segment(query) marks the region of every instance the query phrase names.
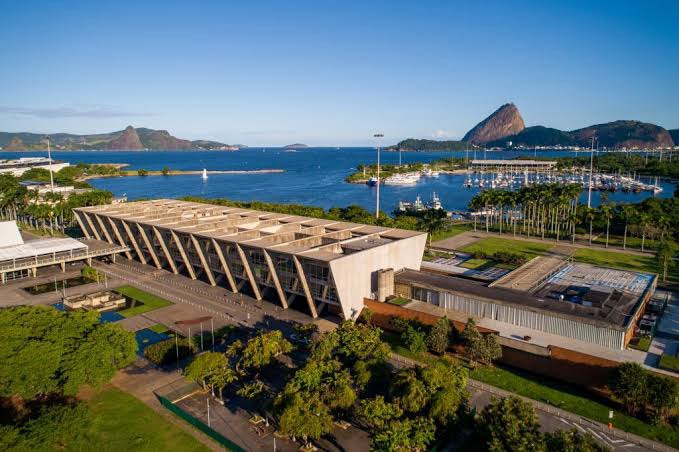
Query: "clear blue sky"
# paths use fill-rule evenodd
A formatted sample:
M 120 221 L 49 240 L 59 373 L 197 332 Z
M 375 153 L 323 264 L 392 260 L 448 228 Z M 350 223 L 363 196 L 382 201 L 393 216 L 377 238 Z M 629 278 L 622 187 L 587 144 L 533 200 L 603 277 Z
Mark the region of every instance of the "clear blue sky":
M 570 129 L 617 119 L 637 119 L 679 129 L 679 2 L 673 1 L 408 1 L 166 1 L 2 1 L 0 31 L 0 130 L 87 133 L 118 130 L 128 125 L 167 129 L 181 138 L 207 138 L 252 145 L 280 145 L 298 141 L 316 145 L 354 145 L 370 143 L 373 132 L 381 131 L 390 143 L 406 137 L 461 137 L 470 127 L 505 102 L 515 101 L 527 124 Z

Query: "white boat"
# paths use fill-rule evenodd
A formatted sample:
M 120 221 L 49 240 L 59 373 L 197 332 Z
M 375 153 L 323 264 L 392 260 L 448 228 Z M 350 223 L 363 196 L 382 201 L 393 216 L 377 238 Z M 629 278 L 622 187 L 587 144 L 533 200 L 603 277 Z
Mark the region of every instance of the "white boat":
M 438 196 L 436 192 L 433 192 L 431 200 L 428 206 L 431 209 L 441 210 L 443 207 L 439 197 Z
M 208 179 L 208 176 L 207 171 L 204 167 L 202 174 L 202 180 L 204 180 L 204 181 Z
M 378 182 L 378 180 L 377 178 L 373 176 L 368 180 L 367 185 L 372 186 L 376 186 Z
M 402 173 L 400 174 L 396 174 L 389 177 L 384 180 L 385 185 L 415 185 L 420 178 L 420 173 Z

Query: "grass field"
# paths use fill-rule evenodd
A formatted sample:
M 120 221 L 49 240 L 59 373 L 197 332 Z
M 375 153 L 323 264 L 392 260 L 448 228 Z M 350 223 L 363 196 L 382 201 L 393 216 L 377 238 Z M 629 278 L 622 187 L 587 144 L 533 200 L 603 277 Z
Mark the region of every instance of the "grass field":
M 408 299 L 403 297 L 396 297 L 391 299 L 390 298 L 387 302 L 398 306 L 402 306 L 412 301 Z
M 469 224 L 456 224 L 442 231 L 432 234 L 432 242 L 434 242 L 446 239 L 455 236 L 472 229 L 472 226 Z
M 490 256 L 497 252 L 504 252 L 522 255 L 528 259 L 544 254 L 548 250 L 555 245 L 547 243 L 540 243 L 518 240 L 491 237 L 482 239 L 461 249 L 463 252 L 472 254 L 476 252 L 483 252 Z
M 632 339 L 628 345 L 630 348 L 642 351 L 647 352 L 650 346 L 651 342 L 651 338 L 647 337 L 641 337 L 637 339 Z
M 87 431 L 82 444 L 77 443 L 69 445 L 68 450 L 80 451 L 89 450 L 120 452 L 118 451 L 155 451 L 159 450 L 174 451 L 210 451 L 205 446 L 183 430 L 169 422 L 142 402 L 131 395 L 111 387 L 102 391 L 96 395 L 88 402 L 93 418 L 90 424 L 81 427 Z
M 125 317 L 130 317 L 164 307 L 172 304 L 172 303 L 164 299 L 131 286 L 122 286 L 114 290 L 130 298 L 137 300 L 143 303 L 142 305 L 119 311 L 120 314 Z

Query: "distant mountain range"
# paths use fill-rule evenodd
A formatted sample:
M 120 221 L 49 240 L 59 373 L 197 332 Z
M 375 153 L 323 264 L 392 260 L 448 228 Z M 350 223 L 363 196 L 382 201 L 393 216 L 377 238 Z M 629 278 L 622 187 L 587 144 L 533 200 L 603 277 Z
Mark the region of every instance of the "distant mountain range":
M 59 133 L 49 135 L 54 150 L 181 150 L 196 149 L 219 150 L 237 150 L 246 146 L 242 145 L 231 145 L 214 141 L 204 140 L 186 140 L 177 138 L 171 135 L 165 130 L 158 130 L 128 126 L 124 130 L 102 134 L 82 135 Z M 0 148 L 5 151 L 42 150 L 46 149 L 46 143 L 44 139 L 45 134 L 0 132 Z
M 518 109 L 514 104 L 509 103 L 502 106 L 465 134 L 462 141 L 405 140 L 392 147 L 411 150 L 453 150 L 472 145 L 489 148 L 494 147 L 504 148 L 515 147 L 588 147 L 591 143 L 592 136 L 596 137 L 599 147 L 611 149 L 648 149 L 669 148 L 679 144 L 679 129 L 667 130 L 657 125 L 633 120 L 622 120 L 595 125 L 571 131 L 566 131 L 540 126 L 526 127 Z

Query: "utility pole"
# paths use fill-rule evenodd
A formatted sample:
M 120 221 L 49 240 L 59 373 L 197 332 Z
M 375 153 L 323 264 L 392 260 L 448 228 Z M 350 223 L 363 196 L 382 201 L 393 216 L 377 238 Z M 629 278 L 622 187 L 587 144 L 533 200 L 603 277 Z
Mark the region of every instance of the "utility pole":
M 374 134 L 374 138 L 378 138 L 377 153 L 377 172 L 376 193 L 376 219 L 379 219 L 380 203 L 380 156 L 381 139 L 384 135 L 380 133 Z
M 50 178 L 50 186 L 52 193 L 54 190 L 53 172 L 52 167 L 51 151 L 50 144 L 50 137 L 46 135 L 45 138 L 47 142 L 48 159 Z
M 593 165 L 594 147 L 594 143 L 595 137 L 596 136 L 592 135 L 591 140 L 591 145 L 590 164 L 588 194 L 588 208 L 591 208 L 592 182 L 593 184 Z

